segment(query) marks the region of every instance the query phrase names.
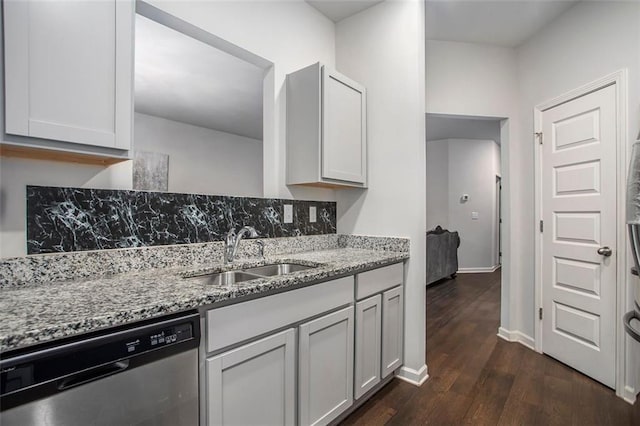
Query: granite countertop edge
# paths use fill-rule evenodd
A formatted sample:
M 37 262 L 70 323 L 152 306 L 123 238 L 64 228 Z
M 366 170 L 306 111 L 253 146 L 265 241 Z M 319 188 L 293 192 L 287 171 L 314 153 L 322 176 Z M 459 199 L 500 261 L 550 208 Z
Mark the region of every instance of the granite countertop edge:
M 240 260 L 230 265 L 213 264 L 203 268 L 173 268 L 129 274 L 121 274 L 108 277 L 89 278 L 61 283 L 65 290 L 81 292 L 91 292 L 91 285 L 123 291 L 120 300 L 114 303 L 113 297 L 105 296 L 104 306 L 93 306 L 90 313 L 76 315 L 69 321 L 57 321 L 55 313 L 66 307 L 56 305 L 56 299 L 52 299 L 52 305 L 40 317 L 35 313 L 21 317 L 17 315 L 0 311 L 0 322 L 12 321 L 20 325 L 0 332 L 0 355 L 39 344 L 161 316 L 205 307 L 235 303 L 315 284 L 336 277 L 353 274 L 369 269 L 397 263 L 409 259 L 409 252 L 341 248 L 332 250 L 316 251 L 269 257 L 264 259 L 252 259 Z M 266 264 L 290 262 L 315 266 L 311 269 L 278 276 L 257 279 L 224 287 L 207 285 L 206 278 L 197 276 L 204 273 L 247 268 Z M 128 298 L 135 299 L 144 290 L 149 290 L 153 285 L 171 287 L 171 300 L 160 294 L 156 297 L 145 292 L 143 301 L 126 306 Z M 13 292 L 3 291 L 2 303 L 6 305 L 24 303 L 29 296 L 29 289 L 24 287 Z M 34 286 L 42 292 L 45 286 Z M 180 286 L 185 286 L 184 295 L 180 291 Z M 143 281 L 146 286 L 137 287 Z M 175 280 L 184 280 L 180 284 Z

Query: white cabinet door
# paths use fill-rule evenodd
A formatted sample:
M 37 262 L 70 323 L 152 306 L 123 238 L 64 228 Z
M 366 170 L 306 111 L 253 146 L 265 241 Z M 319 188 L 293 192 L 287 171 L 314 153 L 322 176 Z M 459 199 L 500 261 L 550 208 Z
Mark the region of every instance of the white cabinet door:
M 207 391 L 206 398 L 208 425 L 293 425 L 295 421 L 295 329 L 290 329 L 232 350 L 207 360 Z
M 403 313 L 403 289 L 401 286 L 387 291 L 382 294 L 382 378 L 386 377 L 403 364 L 403 338 L 404 334 Z
M 322 178 L 328 178 L 365 184 L 366 180 L 366 122 L 365 118 L 366 104 L 366 95 L 364 87 L 342 75 L 323 66 L 323 105 L 322 112 L 323 116 L 322 159 Z
M 355 399 L 359 398 L 380 382 L 381 364 L 380 365 L 381 347 L 381 324 L 382 312 L 381 295 L 378 294 L 365 300 L 361 301 L 356 304 L 355 315 L 355 364 L 354 387 Z
M 299 424 L 304 425 L 325 425 L 335 418 L 353 403 L 353 365 L 354 321 L 353 306 L 346 308 L 301 325 L 299 329 L 299 408 Z
M 117 0 L 39 1 L 4 1 L 6 133 L 125 150 L 131 147 L 133 59 L 133 36 L 134 2 Z

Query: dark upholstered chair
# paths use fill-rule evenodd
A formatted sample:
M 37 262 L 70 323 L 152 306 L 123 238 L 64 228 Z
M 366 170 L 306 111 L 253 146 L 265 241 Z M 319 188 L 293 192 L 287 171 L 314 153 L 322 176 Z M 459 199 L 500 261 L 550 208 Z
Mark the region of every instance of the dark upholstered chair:
M 460 239 L 457 231 L 451 232 L 442 228 L 438 225 L 434 230 L 428 231 L 426 237 L 426 269 L 427 285 L 444 278 L 449 277 L 454 277 L 458 269 L 458 261 L 457 250 L 460 244 Z

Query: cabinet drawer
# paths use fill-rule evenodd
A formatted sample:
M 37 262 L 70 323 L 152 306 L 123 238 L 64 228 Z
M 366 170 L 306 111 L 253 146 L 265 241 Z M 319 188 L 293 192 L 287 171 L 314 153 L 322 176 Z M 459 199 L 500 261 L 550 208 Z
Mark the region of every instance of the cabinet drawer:
M 399 285 L 403 284 L 403 263 L 399 263 L 365 272 L 356 275 L 356 299 L 359 300 Z
M 207 352 L 213 352 L 234 344 L 322 313 L 353 302 L 354 282 L 353 276 L 349 276 L 338 279 L 314 285 L 303 288 L 207 311 Z

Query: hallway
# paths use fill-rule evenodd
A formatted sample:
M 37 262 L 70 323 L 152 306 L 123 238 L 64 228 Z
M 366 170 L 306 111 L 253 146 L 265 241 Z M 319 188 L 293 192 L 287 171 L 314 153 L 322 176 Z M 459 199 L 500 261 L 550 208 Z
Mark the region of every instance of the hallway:
M 613 391 L 571 369 L 547 356 L 539 354 L 517 343 L 509 343 L 497 337 L 500 312 L 500 270 L 490 274 L 465 274 L 427 288 L 427 361 L 430 377 L 422 387 L 418 388 L 396 379 L 345 420 L 344 425 L 421 424 L 448 425 L 464 424 L 483 425 L 640 425 L 640 402 L 632 406 L 616 397 Z

